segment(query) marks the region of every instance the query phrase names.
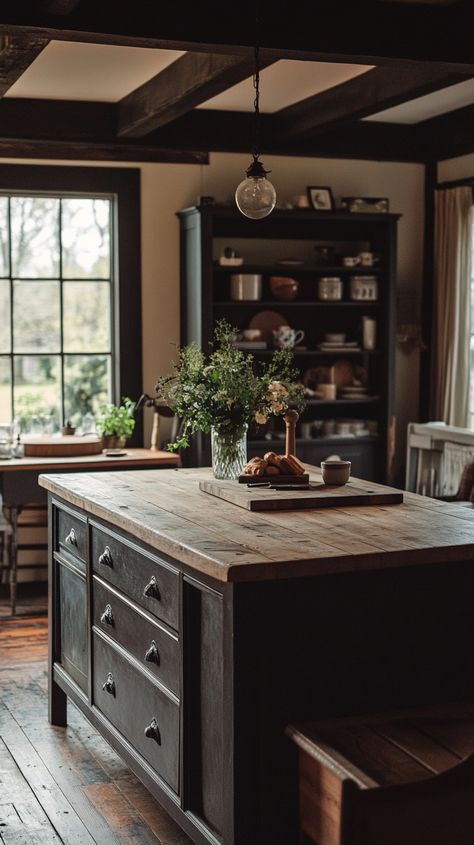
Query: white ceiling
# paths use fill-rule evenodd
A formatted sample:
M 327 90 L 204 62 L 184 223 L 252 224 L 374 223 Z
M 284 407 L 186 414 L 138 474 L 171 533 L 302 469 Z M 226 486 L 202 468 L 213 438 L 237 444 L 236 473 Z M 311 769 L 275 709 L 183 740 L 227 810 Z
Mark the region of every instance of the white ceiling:
M 317 93 L 321 92 L 370 70 L 372 66 L 286 60 L 282 60 L 260 71 L 260 111 L 271 113 Z M 252 111 L 254 98 L 253 79 L 249 78 L 202 104 L 200 108 L 239 111 Z
M 157 74 L 183 54 L 179 51 L 59 41 L 51 41 L 26 71 L 8 91 L 5 97 L 116 102 Z M 262 112 L 272 113 L 313 95 L 331 88 L 370 70 L 372 66 L 351 64 L 281 60 L 261 71 L 260 106 Z M 414 123 L 474 103 L 474 79 L 463 82 L 368 117 L 365 120 L 400 123 Z M 204 103 L 199 107 L 209 109 L 249 112 L 253 110 L 254 92 L 251 77 Z
M 369 121 L 413 124 L 421 121 L 474 103 L 474 80 L 470 79 L 397 106 L 377 113 L 364 119 Z
M 155 75 L 183 54 L 179 51 L 175 51 L 133 47 L 56 41 L 51 41 L 4 96 L 11 97 L 116 102 Z

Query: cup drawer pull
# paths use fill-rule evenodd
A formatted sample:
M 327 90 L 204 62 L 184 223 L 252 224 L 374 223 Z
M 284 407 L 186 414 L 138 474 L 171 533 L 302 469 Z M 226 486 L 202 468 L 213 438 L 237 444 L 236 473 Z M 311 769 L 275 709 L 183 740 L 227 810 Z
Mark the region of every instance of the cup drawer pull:
M 115 684 L 112 673 L 108 672 L 107 678 L 102 687 L 103 690 L 112 695 L 115 697 Z
M 112 625 L 114 624 L 114 620 L 112 608 L 110 604 L 107 604 L 99 620 L 104 624 Z
M 152 597 L 160 600 L 160 594 L 156 579 L 153 575 L 147 585 L 144 587 L 143 595 L 147 597 Z
M 103 552 L 98 559 L 99 564 L 107 566 L 112 567 L 113 563 L 112 552 L 111 554 L 110 546 L 106 545 Z
M 157 721 L 155 717 L 153 717 L 151 723 L 145 728 L 144 733 L 147 738 L 154 739 L 161 746 L 161 737 Z
M 160 655 L 158 649 L 154 640 L 152 640 L 150 646 L 145 654 L 145 661 L 150 662 L 156 663 L 158 666 L 160 663 Z
M 66 543 L 75 547 L 78 545 L 76 533 L 74 528 L 71 528 L 68 534 L 65 539 Z

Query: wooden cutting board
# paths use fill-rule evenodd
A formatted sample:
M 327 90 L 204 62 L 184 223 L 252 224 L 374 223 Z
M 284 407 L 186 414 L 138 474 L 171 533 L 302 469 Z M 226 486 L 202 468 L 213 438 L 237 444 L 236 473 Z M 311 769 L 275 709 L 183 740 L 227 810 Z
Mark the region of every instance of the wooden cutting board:
M 77 436 L 73 435 L 49 436 L 45 435 L 39 436 L 25 435 L 22 439 L 25 456 L 34 457 L 60 457 L 99 454 L 102 452 L 102 439 L 94 435 Z
M 336 507 L 362 505 L 376 505 L 399 504 L 403 502 L 403 493 L 393 489 L 388 492 L 372 487 L 369 482 L 358 481 L 354 482 L 350 481 L 344 486 L 327 486 L 317 477 L 312 477 L 309 490 L 275 490 L 267 488 L 249 488 L 235 481 L 223 481 L 214 479 L 199 481 L 200 490 L 251 511 L 282 510 Z

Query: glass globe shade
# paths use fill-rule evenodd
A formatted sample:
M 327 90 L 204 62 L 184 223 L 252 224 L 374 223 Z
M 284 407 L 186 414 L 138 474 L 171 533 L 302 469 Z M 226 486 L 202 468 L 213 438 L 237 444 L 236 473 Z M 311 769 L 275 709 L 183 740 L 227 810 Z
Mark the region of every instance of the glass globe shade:
M 276 192 L 274 187 L 270 181 L 264 176 L 257 177 L 249 176 L 238 185 L 235 194 L 235 198 L 237 206 L 241 213 L 251 219 L 260 219 L 269 215 L 275 207 L 276 201 Z

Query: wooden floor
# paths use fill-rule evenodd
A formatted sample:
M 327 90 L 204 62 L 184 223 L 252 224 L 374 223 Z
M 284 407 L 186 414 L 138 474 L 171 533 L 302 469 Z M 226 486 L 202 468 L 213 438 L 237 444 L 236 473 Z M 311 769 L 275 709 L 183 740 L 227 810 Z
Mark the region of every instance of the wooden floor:
M 191 845 L 190 840 L 163 810 L 126 766 L 72 704 L 68 704 L 68 728 L 51 727 L 47 720 L 47 680 L 46 676 L 47 620 L 44 615 L 0 621 L 0 844 L 5 845 L 90 845 Z

